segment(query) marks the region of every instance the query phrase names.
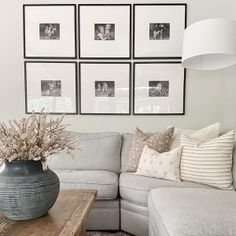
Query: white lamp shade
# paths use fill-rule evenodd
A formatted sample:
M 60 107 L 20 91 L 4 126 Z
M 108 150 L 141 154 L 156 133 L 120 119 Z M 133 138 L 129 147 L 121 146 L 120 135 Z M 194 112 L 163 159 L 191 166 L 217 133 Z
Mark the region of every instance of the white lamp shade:
M 191 25 L 185 29 L 183 45 L 182 64 L 185 68 L 195 70 L 214 70 L 224 68 L 236 64 L 236 21 L 225 19 L 220 19 L 209 19 L 197 22 Z

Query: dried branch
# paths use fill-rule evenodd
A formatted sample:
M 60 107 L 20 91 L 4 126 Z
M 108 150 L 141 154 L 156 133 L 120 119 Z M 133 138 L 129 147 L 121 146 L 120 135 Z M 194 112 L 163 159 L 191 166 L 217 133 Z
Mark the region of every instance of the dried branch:
M 48 120 L 47 114 L 42 112 L 36 115 L 34 113 L 27 118 L 24 118 L 18 121 L 14 120 L 8 122 L 8 125 L 4 123 L 0 123 L 0 166 L 4 161 L 25 160 L 39 160 L 44 163 L 50 155 L 58 153 L 63 150 L 67 152 L 68 154 L 73 155 L 72 152 L 75 148 L 77 141 L 71 136 L 63 132 L 66 127 L 62 123 L 64 116 L 61 117 L 54 120 L 52 119 Z

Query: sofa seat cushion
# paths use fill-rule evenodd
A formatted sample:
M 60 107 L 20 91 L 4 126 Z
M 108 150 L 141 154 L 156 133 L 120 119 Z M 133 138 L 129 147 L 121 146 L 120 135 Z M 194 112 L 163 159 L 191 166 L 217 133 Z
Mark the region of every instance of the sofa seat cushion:
M 179 182 L 160 179 L 136 175 L 133 173 L 121 173 L 120 178 L 120 183 L 119 185 L 121 198 L 139 205 L 146 206 L 147 206 L 147 202 L 149 191 L 155 188 L 175 187 L 196 188 L 214 188 L 212 187 L 200 184 L 187 182 Z
M 190 188 L 186 189 L 174 188 L 165 188 L 159 189 L 152 190 L 149 196 L 148 204 L 149 214 L 151 226 L 159 232 L 162 232 L 161 227 L 165 233 L 160 235 L 179 236 L 206 236 L 204 235 L 213 236 L 225 236 L 236 235 L 236 206 L 235 202 L 236 198 L 236 191 L 225 191 L 214 189 L 198 189 Z
M 101 200 L 105 200 L 116 199 L 118 194 L 118 174 L 114 173 L 115 172 L 103 171 L 87 171 L 65 170 L 54 170 L 55 172 L 58 176 L 60 180 L 60 184 L 62 189 L 93 189 L 97 190 L 97 194 L 96 199 Z

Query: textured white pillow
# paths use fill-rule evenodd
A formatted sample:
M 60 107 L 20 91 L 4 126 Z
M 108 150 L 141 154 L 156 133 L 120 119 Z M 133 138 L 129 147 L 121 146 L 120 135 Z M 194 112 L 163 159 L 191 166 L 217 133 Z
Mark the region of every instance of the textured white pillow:
M 139 163 L 138 168 L 135 174 L 140 175 L 151 177 L 158 178 L 166 179 L 176 181 L 180 181 L 180 161 L 182 149 L 182 147 L 179 147 L 169 152 L 161 153 L 149 148 L 147 145 L 145 145 Z
M 233 130 L 226 134 L 219 137 L 215 139 L 202 143 L 198 141 L 190 139 L 190 138 L 183 135 L 181 137 L 181 146 L 183 146 L 181 161 L 181 179 L 185 181 L 201 183 L 222 189 L 228 190 L 233 189 L 232 182 L 233 182 L 232 173 L 232 154 L 234 143 L 235 131 Z
M 218 137 L 220 132 L 220 122 L 213 124 L 199 130 L 198 131 L 194 130 L 189 130 L 177 128 L 175 127 L 172 144 L 171 146 L 171 150 L 175 149 L 175 148 L 180 146 L 180 140 L 181 134 L 182 134 L 190 138 L 190 139 L 194 139 L 198 141 L 204 142 Z

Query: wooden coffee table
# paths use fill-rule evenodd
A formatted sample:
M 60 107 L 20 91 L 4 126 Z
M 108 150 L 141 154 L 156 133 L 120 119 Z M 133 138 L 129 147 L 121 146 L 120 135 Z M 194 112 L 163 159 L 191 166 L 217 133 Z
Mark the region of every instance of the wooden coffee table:
M 48 214 L 42 217 L 36 219 L 24 221 L 16 221 L 8 219 L 0 212 L 0 236 L 6 235 L 9 236 L 66 236 L 78 235 L 79 236 L 86 235 L 85 226 L 86 220 L 92 205 L 95 199 L 96 194 L 96 190 L 61 190 L 58 198 L 55 204 L 51 209 Z

